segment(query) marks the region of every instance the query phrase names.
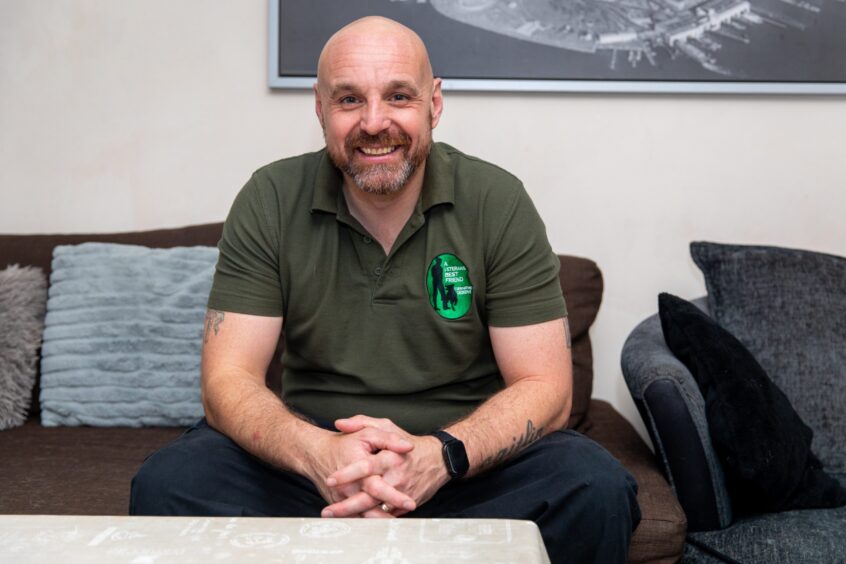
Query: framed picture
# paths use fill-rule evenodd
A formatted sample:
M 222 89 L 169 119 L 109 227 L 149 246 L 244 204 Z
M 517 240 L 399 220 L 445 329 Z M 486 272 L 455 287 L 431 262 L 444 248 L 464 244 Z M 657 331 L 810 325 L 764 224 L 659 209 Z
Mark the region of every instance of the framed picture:
M 269 86 L 276 88 L 310 88 L 315 80 L 317 60 L 324 42 L 340 27 L 364 15 L 384 15 L 415 29 L 427 45 L 435 74 L 442 78 L 445 90 L 697 93 L 846 94 L 846 0 L 344 0 L 270 0 Z

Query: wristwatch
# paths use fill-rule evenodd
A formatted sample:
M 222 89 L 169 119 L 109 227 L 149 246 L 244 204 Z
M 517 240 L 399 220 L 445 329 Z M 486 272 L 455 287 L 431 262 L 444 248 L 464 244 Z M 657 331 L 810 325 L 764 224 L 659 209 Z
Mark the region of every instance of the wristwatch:
M 443 445 L 442 451 L 445 464 L 449 475 L 453 478 L 461 478 L 469 471 L 469 463 L 463 442 L 446 432 L 438 429 L 430 434 L 440 440 Z

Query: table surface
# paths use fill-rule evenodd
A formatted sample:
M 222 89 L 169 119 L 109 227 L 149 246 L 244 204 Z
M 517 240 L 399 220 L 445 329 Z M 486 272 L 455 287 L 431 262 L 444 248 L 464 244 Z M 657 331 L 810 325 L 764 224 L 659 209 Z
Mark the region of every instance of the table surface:
M 230 518 L 83 516 L 28 516 L 0 515 L 0 562 L 61 564 L 83 562 L 102 564 L 122 562 L 134 564 L 237 562 L 395 564 L 472 562 L 497 563 L 550 563 L 537 526 L 529 521 L 482 519 L 388 519 Z

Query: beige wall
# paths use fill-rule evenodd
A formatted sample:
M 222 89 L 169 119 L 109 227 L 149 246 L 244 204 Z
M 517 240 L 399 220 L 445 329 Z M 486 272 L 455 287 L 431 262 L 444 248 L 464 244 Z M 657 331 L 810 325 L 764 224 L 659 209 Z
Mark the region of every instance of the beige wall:
M 268 91 L 265 78 L 267 6 L 265 1 L 195 0 L 55 0 L 51 2 L 0 0 L 0 232 L 40 232 L 134 230 L 222 220 L 234 195 L 254 168 L 277 158 L 318 148 L 322 142 L 309 93 Z M 610 401 L 632 420 L 639 420 L 622 381 L 618 358 L 626 335 L 639 320 L 656 309 L 656 293 L 667 290 L 686 297 L 704 294 L 704 285 L 686 250 L 690 240 L 775 244 L 846 254 L 846 98 L 476 94 L 448 93 L 445 114 L 435 137 L 505 167 L 523 179 L 544 218 L 555 251 L 594 258 L 606 276 L 605 300 L 593 333 L 596 361 L 595 395 Z

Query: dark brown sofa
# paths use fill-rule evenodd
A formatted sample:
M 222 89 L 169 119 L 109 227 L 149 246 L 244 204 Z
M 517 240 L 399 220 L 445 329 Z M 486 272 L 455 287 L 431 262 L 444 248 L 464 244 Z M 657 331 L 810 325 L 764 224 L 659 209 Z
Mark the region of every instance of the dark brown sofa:
M 37 385 L 34 391 L 30 419 L 21 427 L 0 432 L 0 514 L 47 514 L 114 515 L 127 514 L 129 481 L 147 454 L 178 436 L 181 428 L 130 428 L 42 427 L 39 422 Z M 681 557 L 686 529 L 685 516 L 657 464 L 653 454 L 628 422 L 606 402 L 592 399 L 592 351 L 588 332 L 600 305 L 603 288 L 602 276 L 594 262 L 584 258 L 561 256 L 561 282 L 568 305 L 573 339 L 575 390 L 571 425 L 604 446 L 627 467 L 639 483 L 638 499 L 644 516 L 633 538 L 629 557 L 631 562 L 674 562 Z M 182 228 L 130 233 L 74 235 L 0 235 L 0 270 L 11 264 L 39 266 L 49 275 L 53 247 L 57 245 L 96 241 L 163 247 L 203 245 L 216 245 L 221 233 L 221 223 Z M 280 387 L 281 366 L 276 360 L 268 372 L 268 385 L 277 391 Z

